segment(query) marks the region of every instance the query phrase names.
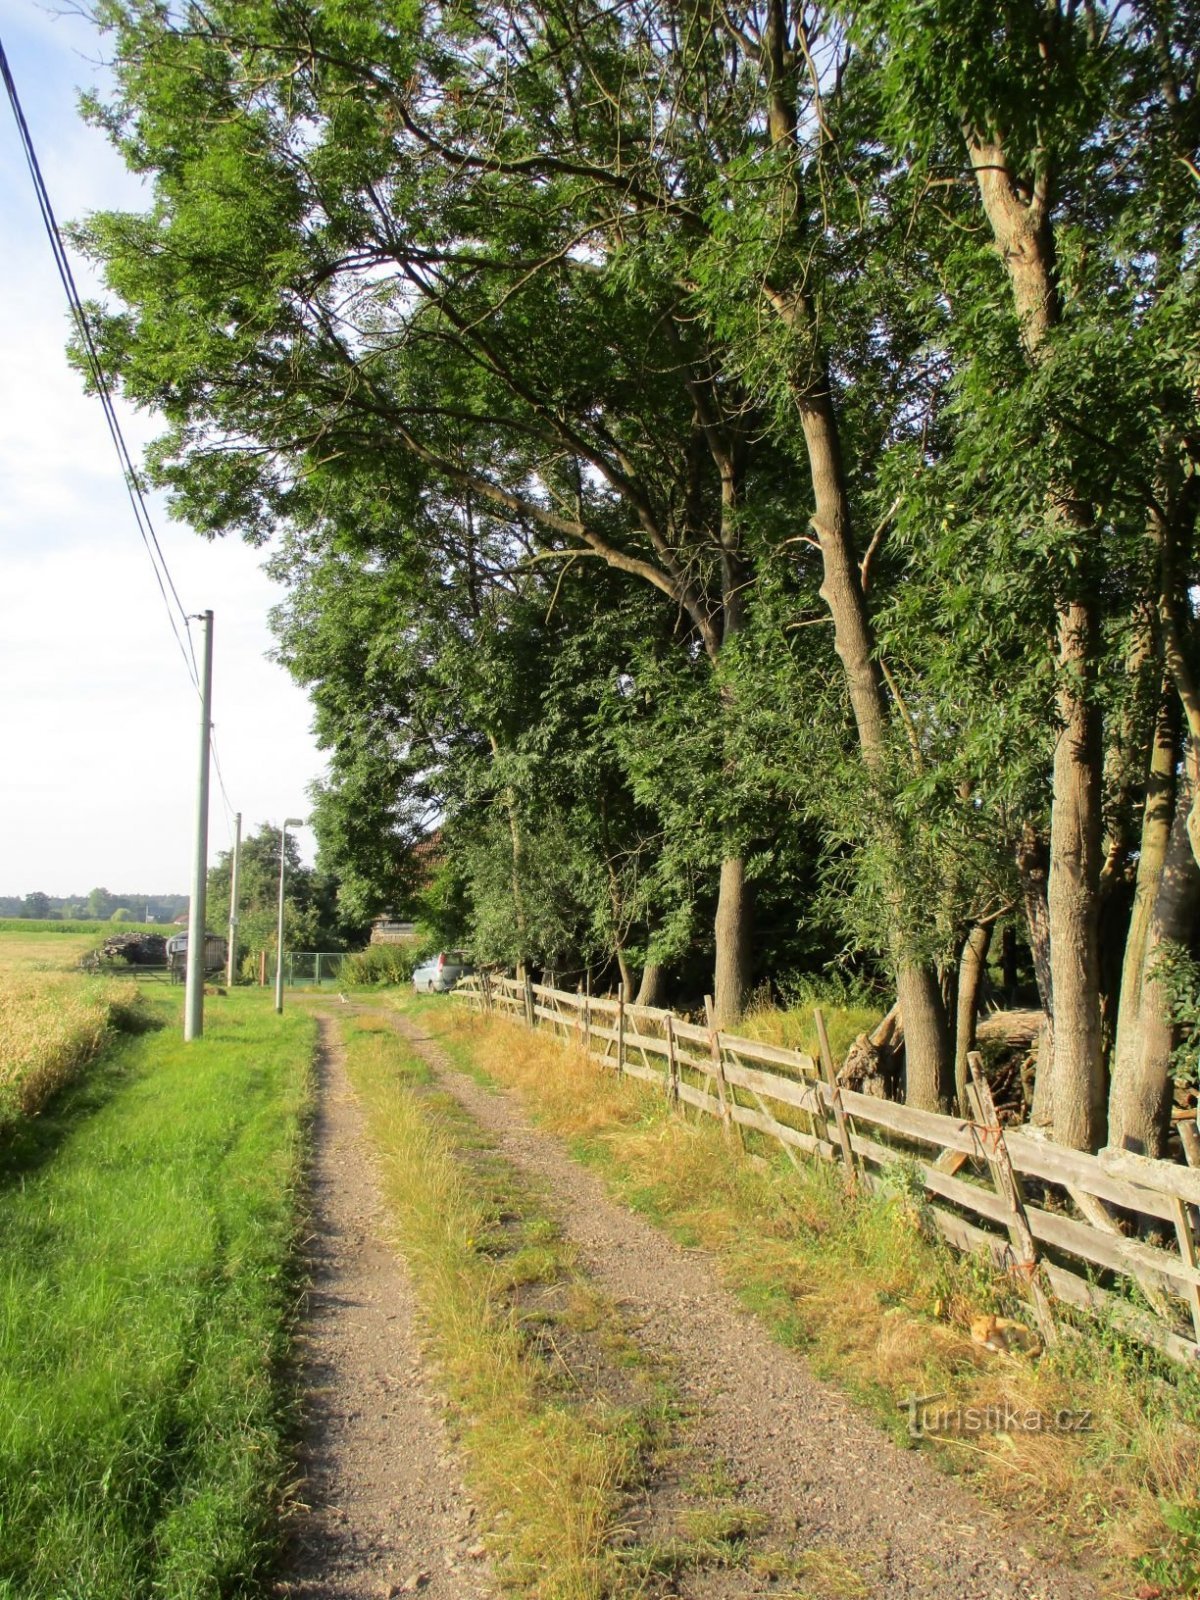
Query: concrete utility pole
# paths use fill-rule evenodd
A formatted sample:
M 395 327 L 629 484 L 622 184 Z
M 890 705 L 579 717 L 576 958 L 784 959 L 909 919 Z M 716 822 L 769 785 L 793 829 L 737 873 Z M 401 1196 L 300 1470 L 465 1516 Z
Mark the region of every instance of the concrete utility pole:
M 283 1008 L 284 907 L 286 852 L 286 836 L 288 827 L 298 827 L 303 825 L 303 819 L 293 818 L 285 818 L 281 829 L 277 940 L 277 953 L 275 995 L 275 1012 L 281 1015 Z
M 227 987 L 233 988 L 235 972 L 238 918 L 238 898 L 242 815 L 238 812 L 235 817 L 235 835 L 231 866 L 230 899 L 227 964 Z
M 186 955 L 186 975 L 184 1039 L 191 1042 L 203 1033 L 203 1002 L 206 932 L 206 909 L 210 742 L 211 736 L 212 658 L 213 611 L 206 610 L 200 619 L 203 623 L 201 678 L 201 727 L 192 890 L 189 905 L 188 943 Z

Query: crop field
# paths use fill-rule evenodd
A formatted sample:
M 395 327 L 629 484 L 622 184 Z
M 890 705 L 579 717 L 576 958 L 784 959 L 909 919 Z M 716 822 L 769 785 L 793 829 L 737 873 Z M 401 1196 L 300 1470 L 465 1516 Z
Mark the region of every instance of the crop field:
M 0 936 L 4 990 L 36 1053 L 54 1054 L 54 1016 L 92 1017 L 94 1053 L 86 1070 L 0 1138 L 0 1598 L 28 1600 L 214 1596 L 251 1587 L 274 1552 L 278 1509 L 286 1474 L 289 1399 L 281 1377 L 295 1299 L 292 1259 L 306 1143 L 314 1024 L 296 1011 L 279 1020 L 256 992 L 211 1000 L 203 1039 L 185 1046 L 179 1030 L 180 995 L 159 987 L 130 1006 L 127 980 L 95 982 L 39 962 L 31 941 Z
M 78 958 L 98 941 L 95 934 L 31 933 L 0 931 L 0 1133 L 41 1110 L 54 1094 L 96 1058 L 117 1023 L 136 999 L 136 987 L 127 980 L 108 978 L 85 979 L 78 971 Z

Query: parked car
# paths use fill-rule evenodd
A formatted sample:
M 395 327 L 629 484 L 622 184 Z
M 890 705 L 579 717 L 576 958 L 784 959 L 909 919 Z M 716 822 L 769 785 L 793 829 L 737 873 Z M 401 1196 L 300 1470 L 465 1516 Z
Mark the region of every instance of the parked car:
M 446 951 L 438 953 L 421 964 L 413 972 L 413 987 L 416 992 L 429 993 L 444 993 L 450 991 L 463 977 L 474 973 L 475 969 L 462 951 Z

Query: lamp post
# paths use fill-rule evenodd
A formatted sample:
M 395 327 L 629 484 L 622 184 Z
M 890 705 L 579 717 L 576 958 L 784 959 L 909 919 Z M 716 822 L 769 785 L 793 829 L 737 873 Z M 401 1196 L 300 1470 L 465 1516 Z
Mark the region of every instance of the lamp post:
M 286 835 L 289 827 L 298 827 L 303 825 L 303 819 L 293 818 L 285 818 L 281 830 L 277 939 L 277 954 L 275 996 L 275 1012 L 281 1015 L 283 1008 L 283 957 L 284 935 L 284 904 L 286 857 Z

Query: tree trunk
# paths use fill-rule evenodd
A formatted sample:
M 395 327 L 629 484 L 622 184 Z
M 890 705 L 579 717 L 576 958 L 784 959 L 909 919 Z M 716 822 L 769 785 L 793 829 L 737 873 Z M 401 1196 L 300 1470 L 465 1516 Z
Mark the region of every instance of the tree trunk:
M 1178 749 L 1178 703 L 1169 680 L 1164 686 L 1157 713 L 1146 784 L 1134 898 L 1125 945 L 1120 988 L 1109 1103 L 1109 1142 L 1121 1143 L 1120 1131 L 1124 1120 L 1121 1108 L 1128 1099 L 1131 1080 L 1136 1078 L 1142 1050 L 1142 1001 L 1149 937 L 1172 830 L 1175 807 L 1175 772 Z
M 1080 1149 L 1094 1150 L 1103 1142 L 1105 1112 L 1098 937 L 1098 889 L 1101 849 L 1100 716 L 1077 689 L 1079 679 L 1089 676 L 1093 621 L 1087 607 L 1074 601 L 1060 619 L 1060 672 L 1059 713 L 1064 725 L 1055 746 L 1049 875 L 1047 888 L 1054 1029 L 1053 1095 L 1055 1141 Z
M 966 1117 L 969 1113 L 966 1088 L 970 1075 L 967 1056 L 975 1047 L 976 1018 L 992 935 L 993 923 L 975 923 L 969 931 L 960 957 L 955 1038 L 955 1088 L 958 1114 Z
M 781 292 L 766 283 L 763 292 L 780 320 L 803 335 L 807 348 L 804 369 L 793 374 L 792 387 L 806 447 L 814 502 L 812 521 L 824 567 L 820 593 L 833 621 L 835 647 L 845 678 L 864 766 L 878 784 L 887 777 L 889 710 L 878 668 L 859 564 L 855 554 L 850 504 L 827 360 L 823 355 L 816 303 L 804 287 Z M 906 1099 L 924 1109 L 937 1109 L 946 1102 L 952 1087 L 952 1061 L 945 1009 L 933 966 L 913 961 L 907 952 L 911 934 L 897 896 L 892 903 L 888 939 L 897 976 L 897 993 L 904 1017 L 907 1066 Z M 785 0 L 769 0 L 763 64 L 766 81 L 769 137 L 775 146 L 796 146 L 797 110 L 790 97 L 787 61 L 791 49 Z M 791 165 L 793 227 L 803 242 L 805 228 L 798 158 Z M 903 853 L 896 840 L 893 845 L 896 872 L 902 871 Z M 895 834 L 894 822 L 885 816 L 881 829 Z
M 1064 597 L 1058 606 L 1058 712 L 1063 727 L 1055 748 L 1048 897 L 1052 994 L 1054 1138 L 1077 1148 L 1096 1148 L 1102 1137 L 1104 1118 L 1104 1076 L 1098 936 L 1102 774 L 1099 716 L 1091 702 L 1096 624 L 1086 593 L 1087 577 L 1073 564 L 1064 567 Z M 1009 278 L 1013 303 L 1030 366 L 1042 365 L 1053 353 L 1049 338 L 1061 317 L 1052 221 L 1050 164 L 1045 152 L 1038 152 L 1032 182 L 1013 172 L 1001 136 L 966 127 L 964 136 L 983 207 Z M 1090 530 L 1086 510 L 1069 483 L 1055 486 L 1046 513 L 1082 549 Z
M 1053 1070 L 1053 995 L 1050 956 L 1049 914 L 1047 901 L 1048 849 L 1045 840 L 1032 825 L 1026 824 L 1016 851 L 1016 862 L 1022 890 L 1022 900 L 1036 985 L 1045 1020 L 1038 1038 L 1032 1099 L 1031 1120 L 1036 1126 L 1050 1128 L 1053 1122 L 1052 1074 Z
M 714 1008 L 718 1027 L 728 1027 L 740 1020 L 749 990 L 751 966 L 752 893 L 745 881 L 744 859 L 730 856 L 721 865 L 719 894 L 715 922 Z
M 1190 785 L 1181 781 L 1157 882 L 1152 912 L 1144 926 L 1137 984 L 1129 983 L 1130 1004 L 1136 1001 L 1137 1011 L 1125 1019 L 1126 992 L 1124 983 L 1117 1052 L 1109 1104 L 1109 1144 L 1156 1158 L 1163 1154 L 1171 1102 L 1171 1060 L 1176 1033 L 1171 1016 L 1171 996 L 1161 968 L 1163 960 L 1172 947 L 1186 946 L 1192 932 L 1200 886 L 1200 873 L 1192 853 L 1187 824 L 1192 805 Z M 1156 819 L 1156 835 L 1162 820 Z
M 640 984 L 635 1002 L 636 1006 L 653 1007 L 661 1007 L 664 1003 L 666 984 L 666 972 L 664 967 L 657 962 L 647 961 L 642 971 Z
M 632 974 L 623 948 L 617 946 L 616 955 L 620 979 L 626 998 L 632 995 L 633 991 Z

